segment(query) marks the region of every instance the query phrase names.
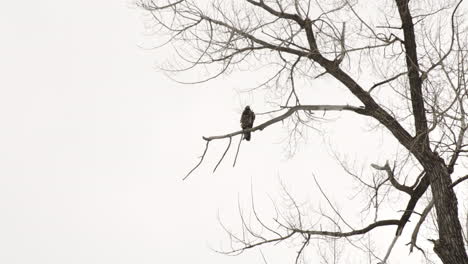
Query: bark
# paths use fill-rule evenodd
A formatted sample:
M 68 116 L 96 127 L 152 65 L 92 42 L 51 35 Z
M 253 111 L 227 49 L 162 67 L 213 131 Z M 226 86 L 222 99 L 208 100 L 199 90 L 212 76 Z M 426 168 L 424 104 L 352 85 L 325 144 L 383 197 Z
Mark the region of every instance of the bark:
M 464 246 L 461 223 L 460 223 L 458 215 L 458 205 L 457 198 L 451 186 L 452 182 L 447 167 L 442 159 L 435 154 L 432 155 L 428 154 L 426 155 L 432 159 L 426 161 L 423 165 L 429 176 L 431 183 L 430 184 L 436 209 L 437 220 L 439 231 L 439 239 L 434 241 L 434 250 L 444 264 L 468 264 L 468 256 Z

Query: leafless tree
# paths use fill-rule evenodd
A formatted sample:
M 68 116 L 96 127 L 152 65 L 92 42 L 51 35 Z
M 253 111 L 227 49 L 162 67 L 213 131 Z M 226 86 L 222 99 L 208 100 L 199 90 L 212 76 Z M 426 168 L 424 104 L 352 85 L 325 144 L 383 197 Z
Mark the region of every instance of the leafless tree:
M 468 105 L 467 73 L 468 36 L 461 6 L 463 0 L 451 1 L 425 0 L 418 1 L 400 0 L 379 1 L 343 0 L 224 0 L 201 1 L 195 0 L 141 0 L 138 4 L 151 15 L 154 27 L 176 50 L 179 60 L 164 68 L 171 73 L 194 70 L 206 72 L 209 76 L 195 82 L 203 82 L 252 64 L 267 66 L 276 71 L 260 85 L 282 95 L 276 103 L 277 108 L 271 110 L 272 118 L 248 130 L 255 133 L 281 121 L 288 120 L 294 124 L 295 131 L 300 131 L 299 127 L 310 125 L 311 121 L 319 122 L 312 113 L 324 111 L 348 111 L 377 123 L 402 146 L 403 154 L 384 164 L 372 164 L 375 173 L 369 182 L 365 176 L 348 171 L 370 193 L 369 208 L 375 208 L 374 221 L 362 228 L 351 227 L 337 211 L 338 220 L 332 217 L 327 218 L 334 226 L 331 232 L 302 224 L 300 206 L 294 206 L 298 212 L 285 218 L 278 217 L 274 228 L 257 217 L 257 221 L 267 233 L 259 234 L 247 224 L 243 225 L 244 236 L 231 235 L 239 247 L 233 249 L 232 253 L 283 241 L 301 239 L 296 262 L 312 239 L 329 238 L 343 238 L 354 244 L 353 237 L 362 237 L 373 230 L 394 225 L 396 229 L 393 241 L 380 261 L 384 264 L 411 217 L 416 224 L 411 232 L 410 251 L 415 248 L 428 252 L 417 245 L 420 228 L 428 223 L 426 218 L 435 210 L 435 233 L 432 241 L 434 251 L 443 264 L 468 264 L 468 259 L 461 221 L 458 210 L 457 190 L 468 177 L 461 174 L 468 151 L 466 140 L 468 127 L 466 109 Z M 320 78 L 331 78 L 355 97 L 357 105 L 318 105 L 302 104 L 301 92 L 306 84 Z M 395 213 L 395 218 L 379 220 L 378 209 L 381 204 L 389 201 L 381 198 L 392 192 L 397 192 L 408 197 L 408 203 L 399 205 L 403 211 Z M 198 164 L 187 174 L 186 178 L 202 163 L 211 143 L 228 138 L 229 143 L 215 168 L 222 162 L 231 145 L 232 138 L 243 134 L 240 130 L 222 135 L 203 137 L 206 142 L 205 150 Z M 415 211 L 418 203 L 425 208 L 420 214 Z

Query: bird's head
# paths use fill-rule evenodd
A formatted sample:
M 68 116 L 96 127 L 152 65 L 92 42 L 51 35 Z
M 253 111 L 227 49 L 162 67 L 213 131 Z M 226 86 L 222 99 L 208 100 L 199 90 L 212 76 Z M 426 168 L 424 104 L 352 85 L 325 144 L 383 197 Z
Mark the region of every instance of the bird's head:
M 250 106 L 248 104 L 245 108 L 245 110 L 250 110 Z

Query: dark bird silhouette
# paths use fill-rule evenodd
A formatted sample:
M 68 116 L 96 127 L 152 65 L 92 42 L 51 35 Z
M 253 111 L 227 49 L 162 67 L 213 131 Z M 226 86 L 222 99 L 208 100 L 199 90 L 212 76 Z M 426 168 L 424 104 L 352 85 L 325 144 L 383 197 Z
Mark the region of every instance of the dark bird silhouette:
M 241 124 L 241 128 L 244 129 L 248 129 L 253 127 L 253 124 L 255 119 L 255 115 L 253 111 L 251 110 L 249 106 L 246 106 L 242 114 L 240 122 Z M 248 141 L 250 141 L 251 137 L 251 133 L 250 131 L 248 132 L 244 132 L 244 139 Z

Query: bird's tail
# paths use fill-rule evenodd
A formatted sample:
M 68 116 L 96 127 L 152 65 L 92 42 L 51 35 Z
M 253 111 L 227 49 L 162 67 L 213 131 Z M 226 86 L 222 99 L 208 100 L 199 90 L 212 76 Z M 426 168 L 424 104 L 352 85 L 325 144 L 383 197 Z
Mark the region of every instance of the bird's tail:
M 251 132 L 245 132 L 244 135 L 244 139 L 248 141 L 250 141 L 251 137 Z

